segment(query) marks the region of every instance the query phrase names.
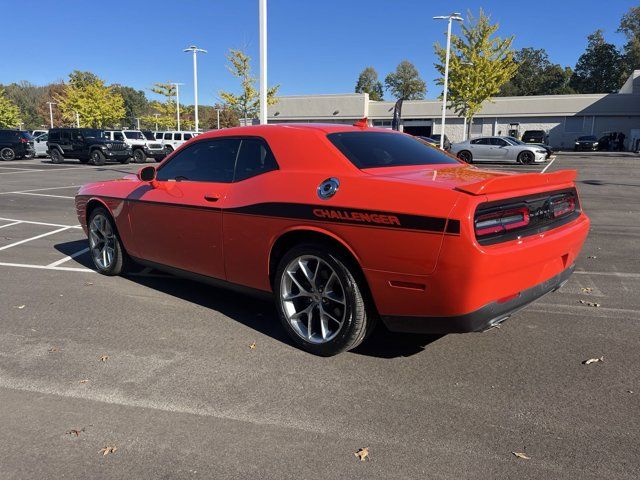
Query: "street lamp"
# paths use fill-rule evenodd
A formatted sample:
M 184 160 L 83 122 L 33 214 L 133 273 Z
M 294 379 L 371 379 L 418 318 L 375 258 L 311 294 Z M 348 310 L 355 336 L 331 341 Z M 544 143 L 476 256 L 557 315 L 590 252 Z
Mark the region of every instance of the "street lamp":
M 181 132 L 180 123 L 180 118 L 179 87 L 180 85 L 184 85 L 184 83 L 182 83 L 172 82 L 171 85 L 175 86 L 176 90 L 176 108 L 177 130 Z M 197 118 L 197 86 L 196 89 L 196 105 L 195 109 L 196 115 L 196 120 Z M 197 119 L 196 121 L 196 132 L 197 130 Z
M 451 33 L 453 20 L 460 22 L 464 21 L 463 20 L 459 13 L 452 13 L 445 16 L 435 16 L 432 18 L 439 20 L 448 20 L 447 41 L 446 49 L 445 70 L 443 93 L 442 111 L 441 120 L 440 147 L 442 149 L 444 144 L 445 126 L 445 121 L 448 85 L 448 74 L 450 54 Z
M 158 120 L 159 114 L 157 113 L 154 114 L 156 120 L 155 121 L 155 129 L 157 133 L 158 130 Z
M 267 0 L 259 0 L 259 27 L 260 49 L 260 96 L 259 100 L 260 106 L 260 124 L 267 124 Z
M 203 49 L 198 48 L 194 45 L 192 45 L 182 51 L 187 52 L 192 52 L 193 58 L 194 80 L 194 104 L 195 126 L 195 131 L 198 132 L 199 130 L 198 107 L 198 92 L 197 69 L 197 53 L 207 53 L 207 51 Z
M 216 109 L 217 115 L 217 128 L 219 131 L 220 127 L 220 111 L 222 111 L 218 108 Z
M 80 119 L 79 114 L 76 110 L 75 114 L 76 116 L 76 124 L 77 128 L 80 128 Z
M 50 127 L 52 128 L 54 127 L 53 116 L 52 106 L 55 105 L 57 105 L 57 103 L 53 102 L 47 102 L 48 106 L 49 104 L 50 118 Z
M 136 117 L 135 119 L 137 122 L 137 130 L 140 130 L 140 118 Z

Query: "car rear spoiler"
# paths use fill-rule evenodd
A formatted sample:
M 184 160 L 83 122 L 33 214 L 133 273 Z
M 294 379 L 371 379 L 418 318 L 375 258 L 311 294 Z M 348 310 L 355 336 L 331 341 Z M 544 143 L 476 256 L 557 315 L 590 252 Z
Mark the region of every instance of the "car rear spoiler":
M 478 182 L 456 187 L 457 190 L 473 195 L 478 195 L 502 193 L 510 191 L 519 190 L 571 183 L 576 179 L 577 174 L 576 170 L 562 170 L 556 172 L 543 174 L 535 173 L 508 175 L 492 178 Z

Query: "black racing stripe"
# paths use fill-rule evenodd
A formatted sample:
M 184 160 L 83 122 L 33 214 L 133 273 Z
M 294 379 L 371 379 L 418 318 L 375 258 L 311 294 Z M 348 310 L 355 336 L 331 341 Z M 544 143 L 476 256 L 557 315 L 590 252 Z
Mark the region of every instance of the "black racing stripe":
M 334 223 L 372 227 L 431 232 L 439 233 L 444 232 L 456 235 L 460 233 L 460 225 L 458 220 L 449 220 L 445 218 L 396 213 L 395 212 L 364 210 L 320 205 L 277 202 L 252 204 L 240 207 L 225 208 L 163 202 L 95 195 L 78 195 L 77 197 L 92 197 L 137 203 L 150 204 L 169 207 L 195 209 L 256 216 L 298 219 L 329 223 Z

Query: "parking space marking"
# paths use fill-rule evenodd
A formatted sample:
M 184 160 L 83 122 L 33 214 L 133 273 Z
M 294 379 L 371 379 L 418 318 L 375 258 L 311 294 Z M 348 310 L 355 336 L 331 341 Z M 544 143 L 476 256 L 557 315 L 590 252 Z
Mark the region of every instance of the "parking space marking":
M 53 270 L 60 271 L 75 272 L 96 273 L 95 271 L 90 269 L 78 267 L 67 267 L 38 265 L 0 262 L 0 266 L 16 267 L 21 268 L 27 268 L 45 270 Z
M 19 221 L 16 221 L 3 225 L 0 226 L 0 229 L 23 223 L 24 222 Z
M 33 169 L 25 168 L 14 167 L 4 166 L 0 166 L 0 169 L 5 170 L 5 169 L 14 170 L 24 170 L 28 171 Z
M 53 190 L 57 190 L 71 188 L 78 188 L 82 185 L 70 185 L 68 186 L 52 187 L 33 189 L 22 190 L 18 191 L 0 192 L 0 195 L 7 194 L 11 194 L 39 192 Z
M 88 247 L 63 258 L 57 261 L 51 263 L 46 267 L 56 267 L 68 261 L 89 251 L 91 249 Z
M 559 156 L 555 156 L 544 168 L 540 173 L 545 173 L 546 170 L 555 162 L 558 157 Z
M 56 198 L 69 199 L 73 199 L 76 197 L 70 196 L 66 196 L 56 195 L 46 194 L 27 192 L 12 192 L 13 194 L 18 195 L 40 196 L 45 197 Z
M 22 174 L 40 172 L 53 172 L 73 170 L 82 171 L 92 169 L 92 170 L 109 168 L 109 166 L 90 166 L 92 167 L 84 166 L 78 166 L 76 167 L 50 168 L 51 169 L 23 169 L 19 171 L 5 172 L 0 172 L 0 176 L 1 175 Z M 126 167 L 123 165 L 118 165 L 118 168 Z
M 635 273 L 613 272 L 603 272 L 587 271 L 577 270 L 573 272 L 576 274 L 590 275 L 609 276 L 628 278 L 640 278 L 640 273 Z
M 64 227 L 49 232 L 25 239 L 15 242 L 11 244 L 0 247 L 0 251 L 1 251 L 23 244 L 35 240 L 61 232 L 69 229 L 69 227 Z
M 0 217 L 0 220 L 30 224 L 55 227 L 63 227 L 69 229 L 80 229 L 83 228 L 79 225 L 67 225 L 39 222 L 31 221 Z

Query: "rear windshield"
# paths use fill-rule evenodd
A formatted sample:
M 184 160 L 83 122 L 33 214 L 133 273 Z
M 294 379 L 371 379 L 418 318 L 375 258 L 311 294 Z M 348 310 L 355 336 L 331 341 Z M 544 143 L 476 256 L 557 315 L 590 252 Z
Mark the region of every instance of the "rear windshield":
M 344 132 L 328 134 L 328 139 L 359 169 L 416 165 L 447 164 L 458 164 L 459 162 L 440 151 L 431 147 L 408 135 L 380 132 Z

